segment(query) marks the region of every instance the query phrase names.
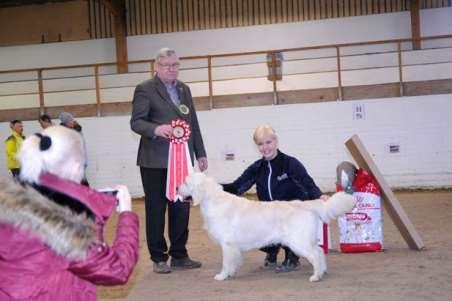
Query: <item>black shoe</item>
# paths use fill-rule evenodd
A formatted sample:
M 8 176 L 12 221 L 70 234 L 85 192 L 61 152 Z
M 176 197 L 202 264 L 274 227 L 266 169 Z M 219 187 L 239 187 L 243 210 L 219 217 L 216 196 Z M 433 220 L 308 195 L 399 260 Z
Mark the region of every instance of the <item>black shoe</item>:
M 160 274 L 167 274 L 171 272 L 171 270 L 170 268 L 165 261 L 160 261 L 162 262 L 155 262 L 153 265 L 153 272 Z
M 284 260 L 284 262 L 275 269 L 275 272 L 278 273 L 282 273 L 291 272 L 300 269 L 300 264 L 298 260 L 296 261 Z
M 178 269 L 192 269 L 199 268 L 202 266 L 201 262 L 193 260 L 188 257 L 184 257 L 186 258 L 177 259 L 173 258 L 171 260 L 171 268 Z

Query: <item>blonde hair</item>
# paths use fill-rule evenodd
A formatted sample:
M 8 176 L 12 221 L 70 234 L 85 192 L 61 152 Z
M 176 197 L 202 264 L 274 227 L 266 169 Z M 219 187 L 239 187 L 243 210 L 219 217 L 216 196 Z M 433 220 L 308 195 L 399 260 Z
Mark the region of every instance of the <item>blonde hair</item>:
M 276 139 L 277 139 L 277 136 L 275 131 L 271 126 L 267 125 L 261 125 L 256 128 L 253 135 L 253 139 L 256 144 L 257 142 L 257 141 L 264 138 L 265 137 L 270 137 Z

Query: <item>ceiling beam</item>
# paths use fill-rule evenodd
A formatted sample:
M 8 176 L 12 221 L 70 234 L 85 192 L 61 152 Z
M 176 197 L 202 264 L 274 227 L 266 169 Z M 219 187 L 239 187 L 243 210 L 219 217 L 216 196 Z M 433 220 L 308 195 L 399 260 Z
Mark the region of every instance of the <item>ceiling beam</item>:
M 74 0 L 0 0 L 0 8 L 9 7 L 21 6 L 30 5 L 37 5 L 51 3 L 68 2 Z

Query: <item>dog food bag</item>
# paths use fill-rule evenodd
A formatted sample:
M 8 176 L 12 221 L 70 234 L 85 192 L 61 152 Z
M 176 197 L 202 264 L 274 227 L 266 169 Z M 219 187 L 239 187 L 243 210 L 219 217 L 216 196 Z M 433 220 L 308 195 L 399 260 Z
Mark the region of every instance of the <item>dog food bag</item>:
M 362 169 L 358 169 L 355 180 L 353 182 L 354 193 L 353 194 L 358 203 L 351 213 L 347 213 L 339 218 L 338 221 L 340 236 L 340 250 L 345 253 L 372 252 L 382 251 L 383 247 L 383 218 L 381 208 L 381 199 L 379 186 L 374 177 L 366 171 Z M 338 185 L 338 190 L 342 190 L 342 186 Z

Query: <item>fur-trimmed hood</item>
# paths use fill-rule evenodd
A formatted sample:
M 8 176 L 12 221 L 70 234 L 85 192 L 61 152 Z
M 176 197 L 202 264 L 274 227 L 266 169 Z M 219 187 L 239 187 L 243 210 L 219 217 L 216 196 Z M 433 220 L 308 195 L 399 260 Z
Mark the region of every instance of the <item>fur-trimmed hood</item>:
M 76 260 L 85 258 L 90 245 L 96 241 L 96 229 L 93 221 L 84 214 L 77 214 L 66 207 L 61 206 L 43 196 L 31 187 L 21 185 L 10 179 L 4 178 L 0 178 L 0 223 L 10 225 L 24 231 L 30 232 L 36 236 L 58 254 L 63 256 L 70 260 Z

